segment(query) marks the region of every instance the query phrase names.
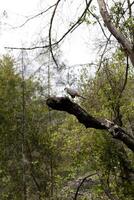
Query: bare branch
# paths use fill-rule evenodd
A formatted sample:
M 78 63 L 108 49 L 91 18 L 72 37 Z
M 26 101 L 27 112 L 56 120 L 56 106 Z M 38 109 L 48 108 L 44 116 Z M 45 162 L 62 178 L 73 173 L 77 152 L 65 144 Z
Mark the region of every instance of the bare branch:
M 97 174 L 95 173 L 89 175 L 85 177 L 84 177 L 78 186 L 74 197 L 73 200 L 77 200 L 77 197 L 80 189 L 83 184 L 86 180 L 86 179 L 95 175 Z
M 99 24 L 101 29 L 103 33 L 106 38 L 107 39 L 108 39 L 107 35 L 106 35 L 104 30 L 102 26 L 98 16 L 97 15 L 93 13 L 88 9 L 89 13 L 96 19 Z M 87 2 L 88 4 L 87 0 L 85 0 L 86 4 L 87 7 Z
M 128 7 L 126 9 L 123 14 L 125 14 L 129 8 L 129 15 L 131 13 L 130 9 L 133 9 L 131 8 L 134 4 L 134 1 L 131 2 L 133 3 L 128 3 Z M 128 1 L 130 0 L 126 0 Z
M 127 0 L 128 6 L 129 16 L 131 19 L 132 15 L 132 12 L 130 0 Z
M 102 31 L 106 39 L 109 40 L 109 39 L 106 34 L 99 19 L 98 16 L 90 11 L 89 11 L 94 18 L 96 19 L 99 24 Z
M 76 22 L 76 24 L 75 22 L 62 37 L 58 40 L 57 44 L 63 40 L 65 36 L 76 29 L 82 22 L 82 20 L 88 9 L 90 4 L 91 4 L 92 0 L 90 0 L 88 4 L 87 2 L 86 8 L 80 17 Z M 49 45 L 51 54 L 54 61 L 57 67 L 58 67 L 58 64 L 54 56 L 52 46 L 52 41 L 51 36 L 52 26 L 54 18 L 56 11 L 57 8 L 60 1 L 61 0 L 58 0 L 55 6 L 55 8 L 52 15 L 50 22 L 49 35 Z
M 58 5 L 59 4 L 61 0 L 58 0 L 56 4 L 53 12 L 51 17 L 49 31 L 49 46 L 51 54 L 52 57 L 55 64 L 56 64 L 57 68 L 59 67 L 57 62 L 54 56 L 52 46 L 52 40 L 51 36 L 52 28 L 54 17 L 55 16 Z
M 107 49 L 108 44 L 112 35 L 111 33 L 110 36 L 108 38 L 103 51 L 101 55 L 100 62 L 99 63 L 99 67 L 97 71 L 98 73 L 101 67 L 102 61 Z
M 62 41 L 66 36 L 67 35 L 80 23 L 81 23 L 81 21 L 84 17 L 92 1 L 93 0 L 90 0 L 87 5 L 85 9 L 82 14 L 78 19 L 68 30 L 58 41 L 58 43 Z
M 54 3 L 53 5 L 49 7 L 45 10 L 27 19 L 24 23 L 19 26 L 13 27 L 14 29 L 23 27 L 23 26 L 33 19 L 37 17 L 42 15 L 47 12 L 56 5 Z
M 67 30 L 59 40 L 51 44 L 51 46 L 54 46 L 60 43 L 70 32 L 74 30 L 76 26 L 80 23 L 81 25 L 81 21 L 85 15 L 92 1 L 93 0 L 90 0 L 82 14 L 74 24 Z M 48 45 L 38 46 L 24 48 L 16 47 L 5 47 L 6 49 L 17 50 L 31 50 L 43 48 L 48 48 L 50 47 L 49 43 Z M 59 3 L 60 0 L 58 0 Z
M 40 46 L 26 47 L 5 47 L 5 49 L 16 50 L 27 50 L 32 51 L 30 50 L 40 49 L 47 48 L 50 46 L 48 45 L 42 45 L 44 46 Z M 56 44 L 55 42 L 53 45 Z

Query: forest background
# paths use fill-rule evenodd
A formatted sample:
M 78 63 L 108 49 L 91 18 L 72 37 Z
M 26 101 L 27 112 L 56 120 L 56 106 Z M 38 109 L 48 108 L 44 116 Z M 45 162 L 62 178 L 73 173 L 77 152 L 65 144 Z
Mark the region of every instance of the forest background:
M 67 199 L 94 200 L 100 199 L 107 200 L 132 200 L 134 196 L 134 92 L 134 5 L 133 1 L 128 0 L 120 1 L 82 1 L 78 2 L 57 0 L 49 2 L 49 4 L 44 1 L 40 2 L 40 10 L 32 15 L 23 17 L 24 21 L 9 28 L 13 31 L 20 31 L 28 24 L 37 31 L 31 41 L 28 36 L 29 43 L 25 43 L 23 40 L 19 43 L 7 43 L 5 53 L 0 60 L 0 149 L 0 178 L 1 182 L 0 191 L 0 199 L 5 200 L 11 199 L 16 200 L 24 199 L 25 200 L 69 200 Z M 71 47 L 78 44 L 71 39 L 76 31 L 79 39 L 86 31 L 86 49 L 89 48 L 90 54 L 93 50 L 96 53 L 86 55 L 86 62 L 82 59 L 82 63 L 77 63 L 80 61 L 79 56 L 83 57 L 83 47 L 72 54 L 70 59 L 77 61 L 74 65 L 65 55 L 71 51 Z M 64 93 L 64 86 L 76 88 L 87 100 L 77 99 L 73 100 Z M 1 29 L 8 26 L 6 20 L 9 20 L 9 12 L 3 9 L 1 21 Z M 94 36 L 88 37 L 87 32 L 93 30 L 97 32 Z M 65 50 L 65 47 L 70 40 L 71 46 Z M 84 45 L 81 40 L 76 41 L 81 45 Z M 94 38 L 92 45 L 89 41 Z M 30 31 L 30 26 L 25 29 Z M 26 38 L 27 32 L 24 33 Z

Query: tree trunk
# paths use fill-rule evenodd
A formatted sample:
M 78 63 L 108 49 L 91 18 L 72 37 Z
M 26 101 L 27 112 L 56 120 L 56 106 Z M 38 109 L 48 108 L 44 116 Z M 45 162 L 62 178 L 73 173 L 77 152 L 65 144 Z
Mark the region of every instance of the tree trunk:
M 111 18 L 107 10 L 106 5 L 104 0 L 97 0 L 98 2 L 99 7 L 101 15 L 106 26 L 110 32 L 117 40 L 122 46 L 124 50 L 127 54 L 129 57 L 131 61 L 133 66 L 134 66 L 134 47 L 132 43 L 131 45 L 131 42 L 118 30 L 111 21 Z

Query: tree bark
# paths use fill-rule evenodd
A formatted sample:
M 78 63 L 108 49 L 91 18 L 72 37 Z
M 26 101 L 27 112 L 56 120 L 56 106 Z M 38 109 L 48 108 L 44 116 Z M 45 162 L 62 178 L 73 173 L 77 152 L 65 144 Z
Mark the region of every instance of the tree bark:
M 133 66 L 134 66 L 134 45 L 119 31 L 114 25 L 111 21 L 111 18 L 107 10 L 106 5 L 104 0 L 97 0 L 98 2 L 100 12 L 104 22 L 106 26 L 110 32 L 117 40 L 122 46 L 125 52 L 127 52 L 128 55 L 131 61 Z
M 76 103 L 71 101 L 68 97 L 51 97 L 47 99 L 46 104 L 51 108 L 55 110 L 64 111 L 75 116 L 77 116 L 76 117 L 80 123 L 84 124 L 86 128 L 93 128 L 97 129 L 104 130 L 108 131 L 112 136 L 112 137 L 121 141 L 130 149 L 134 152 L 134 138 L 128 134 L 120 127 L 116 124 L 106 119 L 98 119 L 94 117 L 89 114 L 82 108 L 77 104 Z

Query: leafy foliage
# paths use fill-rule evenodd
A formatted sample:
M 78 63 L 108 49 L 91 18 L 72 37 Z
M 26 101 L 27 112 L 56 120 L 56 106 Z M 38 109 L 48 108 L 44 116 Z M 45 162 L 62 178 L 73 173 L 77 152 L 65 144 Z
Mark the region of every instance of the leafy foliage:
M 0 156 L 0 178 L 1 182 L 0 193 L 0 200 L 6 200 L 10 199 L 17 200 L 24 199 L 32 200 L 36 199 L 43 200 L 64 200 L 73 199 L 77 190 L 84 178 L 93 173 L 90 178 L 85 179 L 79 191 L 77 198 L 82 200 L 95 199 L 93 200 L 101 199 L 105 200 L 112 199 L 132 200 L 134 195 L 134 156 L 131 151 L 118 141 L 111 138 L 106 132 L 92 129 L 86 129 L 81 125 L 77 121 L 74 117 L 58 112 L 50 110 L 46 107 L 44 98 L 47 96 L 42 97 L 42 85 L 37 81 L 33 79 L 24 79 L 15 69 L 14 64 L 14 60 L 8 56 L 4 56 L 0 61 Z M 81 79 L 79 84 L 80 90 L 87 99 L 79 102 L 87 111 L 96 117 L 109 119 L 125 129 L 132 137 L 134 132 L 134 111 L 133 95 L 134 87 L 133 83 L 134 77 L 134 72 L 131 65 L 127 71 L 126 55 L 122 50 L 122 46 L 112 54 L 111 59 L 107 58 L 102 62 L 102 66 L 99 72 L 93 77 L 89 77 L 89 69 L 84 68 L 84 72 L 81 73 Z M 123 3 L 120 1 L 111 8 L 111 20 L 121 32 L 133 42 L 133 19 L 131 12 L 127 14 Z M 90 12 L 96 12 L 96 7 L 93 6 L 89 12 L 79 21 L 78 26 L 84 21 L 88 25 L 95 24 L 99 17 Z M 91 15 L 95 17 L 95 21 L 90 19 Z

